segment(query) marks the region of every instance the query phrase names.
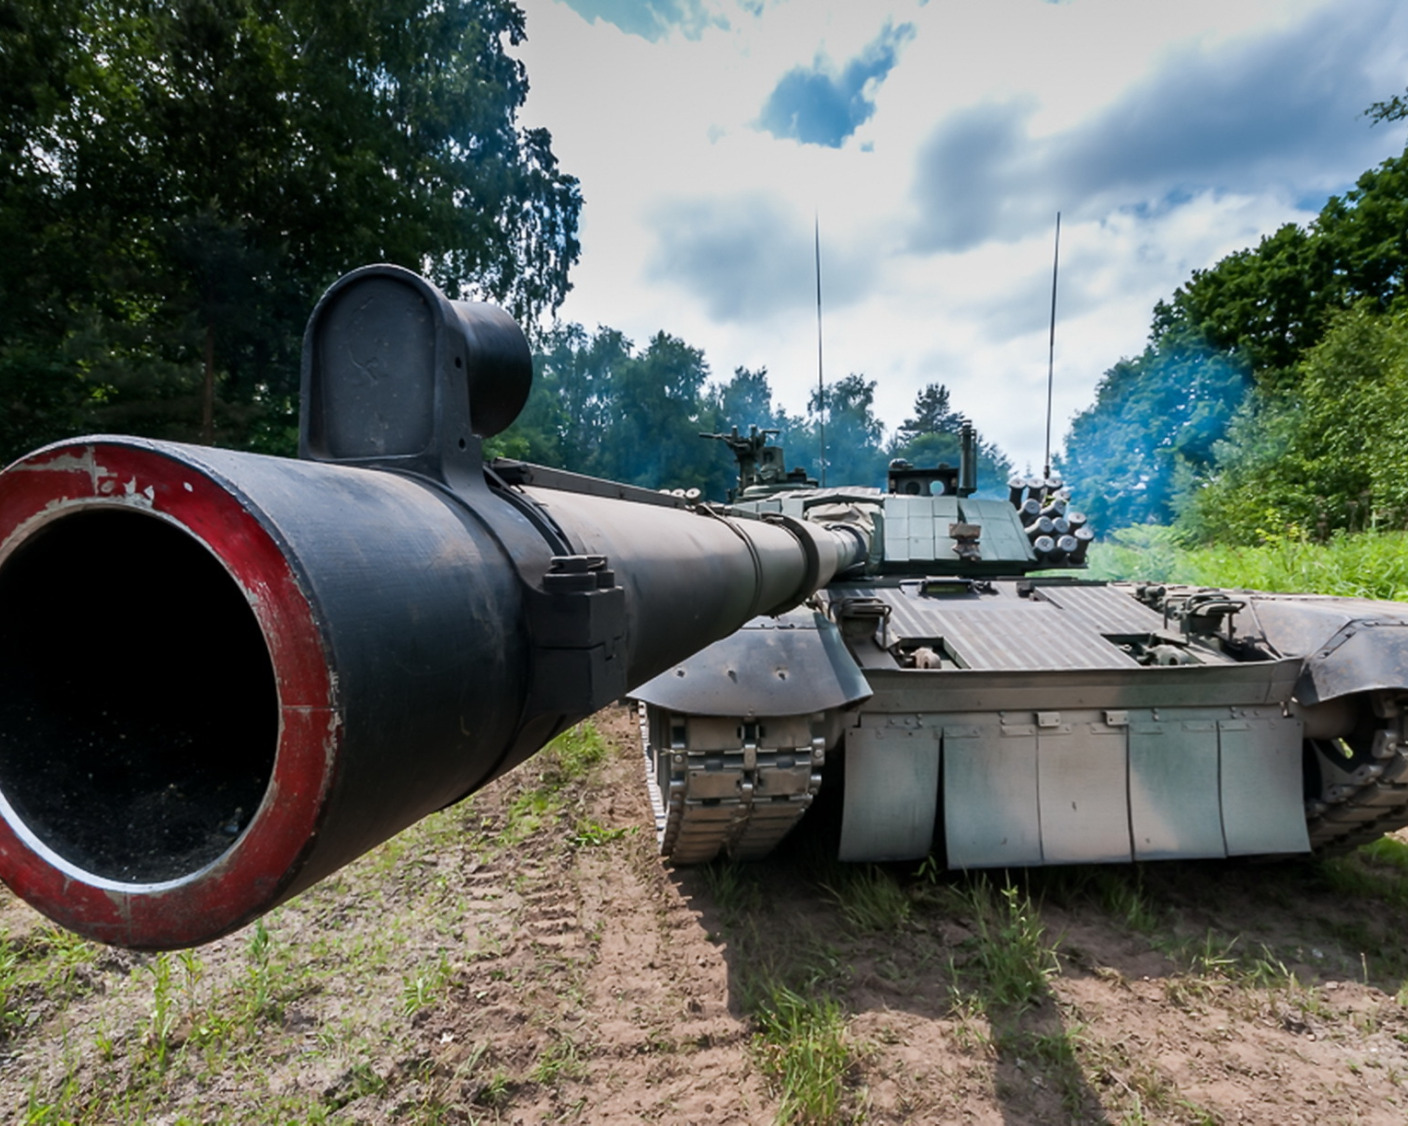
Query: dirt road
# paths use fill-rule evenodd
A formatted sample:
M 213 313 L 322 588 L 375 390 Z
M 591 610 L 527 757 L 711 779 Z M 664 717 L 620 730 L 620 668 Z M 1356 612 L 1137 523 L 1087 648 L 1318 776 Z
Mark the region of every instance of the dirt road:
M 803 840 L 771 864 L 672 871 L 655 858 L 631 715 L 617 708 L 597 719 L 605 744 L 585 738 L 420 825 L 246 931 L 186 955 L 135 955 L 71 940 L 0 891 L 0 1115 L 14 1122 L 595 1122 L 766 1123 L 771 1121 L 1049 1123 L 1239 1122 L 1396 1123 L 1408 1121 L 1408 848 L 1399 841 L 1336 863 L 1064 869 L 1019 876 L 957 877 L 923 868 L 841 868 Z

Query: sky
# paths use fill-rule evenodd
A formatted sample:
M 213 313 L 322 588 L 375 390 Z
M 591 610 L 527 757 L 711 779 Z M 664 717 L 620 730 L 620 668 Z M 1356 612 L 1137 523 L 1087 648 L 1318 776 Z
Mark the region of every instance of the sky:
M 1052 442 L 1058 449 L 1071 417 L 1090 404 L 1102 373 L 1145 347 L 1153 306 L 1197 270 L 1291 222 L 1308 224 L 1330 196 L 1348 191 L 1363 171 L 1404 150 L 1403 123 L 1372 125 L 1364 109 L 1408 87 L 1408 5 L 1396 0 L 524 0 L 528 39 L 516 49 L 531 82 L 521 124 L 548 129 L 561 167 L 581 180 L 581 253 L 560 318 L 619 329 L 642 348 L 661 329 L 703 350 L 716 381 L 739 367 L 766 368 L 779 405 L 801 414 L 818 377 L 814 234 L 819 226 L 823 307 L 822 356 L 827 382 L 857 372 L 876 382 L 876 411 L 891 429 L 905 420 L 926 383 L 947 384 L 954 404 L 1024 469 L 1043 461 L 1055 220 L 1061 214 Z

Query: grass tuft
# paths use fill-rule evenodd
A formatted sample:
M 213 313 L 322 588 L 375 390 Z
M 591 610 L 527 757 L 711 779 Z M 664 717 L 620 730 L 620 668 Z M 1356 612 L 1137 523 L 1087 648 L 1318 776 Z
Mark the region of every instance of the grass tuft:
M 608 753 L 608 745 L 595 726 L 588 722 L 584 722 L 559 735 L 549 744 L 544 753 L 557 764 L 564 781 L 581 780 L 604 761 Z
M 1045 927 L 1029 896 L 1010 883 L 995 889 L 984 876 L 970 884 L 966 897 L 976 938 L 975 962 L 982 971 L 982 991 L 990 1004 L 1023 1008 L 1037 1005 L 1047 993 L 1049 979 L 1060 972 L 1054 945 L 1045 942 Z
M 159 1072 L 165 1070 L 169 1062 L 169 1054 L 174 1046 L 173 1037 L 179 1017 L 174 989 L 171 958 L 162 952 L 146 967 L 152 978 L 152 1003 L 142 1041 Z
M 755 914 L 761 908 L 762 898 L 755 873 L 743 862 L 720 858 L 710 863 L 701 870 L 712 899 L 718 908 L 725 924 L 733 928 L 744 918 Z
M 846 865 L 837 867 L 834 877 L 821 886 L 837 904 L 846 920 L 856 929 L 863 932 L 892 932 L 909 919 L 912 909 L 911 901 L 894 876 L 885 870 L 874 865 Z
M 624 826 L 609 828 L 590 818 L 584 818 L 578 822 L 572 834 L 568 839 L 570 844 L 577 848 L 592 847 L 599 847 L 633 834 L 637 831 L 637 826 Z
M 245 1013 L 247 1021 L 252 1025 L 262 1021 L 277 1022 L 282 1014 L 282 1009 L 276 994 L 275 976 L 271 961 L 271 951 L 272 939 L 262 917 L 255 924 L 247 946 L 248 963 L 246 976 Z
M 753 1016 L 758 1029 L 754 1042 L 761 1066 L 776 1085 L 780 1105 L 777 1122 L 788 1124 L 819 1124 L 837 1122 L 844 1101 L 846 1077 L 852 1066 L 841 1009 L 835 999 L 805 997 L 781 985 L 774 985 Z
M 407 1017 L 412 1017 L 417 1013 L 434 1006 L 439 1000 L 452 976 L 452 971 L 446 951 L 442 950 L 437 960 L 429 966 L 422 967 L 403 979 L 401 1011 Z
M 25 1018 L 23 1012 L 19 1007 L 19 955 L 6 938 L 0 938 L 0 1041 L 3 1041 L 10 1030 L 22 1027 Z
M 581 1058 L 577 1044 L 571 1037 L 564 1033 L 556 1036 L 546 1049 L 539 1055 L 530 1075 L 533 1081 L 544 1086 L 556 1086 L 564 1079 L 580 1079 L 586 1077 L 587 1069 Z

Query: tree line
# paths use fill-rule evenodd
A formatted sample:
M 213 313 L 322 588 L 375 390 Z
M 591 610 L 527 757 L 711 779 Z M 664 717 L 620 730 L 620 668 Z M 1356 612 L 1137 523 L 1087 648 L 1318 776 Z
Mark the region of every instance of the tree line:
M 1408 157 L 1408 151 L 1363 173 L 1352 190 L 1330 199 L 1309 226 L 1290 224 L 1194 275 L 1154 309 L 1149 342 L 1141 355 L 1119 361 L 1100 381 L 1093 404 L 1075 417 L 1066 438 L 1062 469 L 1097 527 L 1106 530 L 1137 523 L 1173 524 L 1193 540 L 1247 544 L 1329 536 L 1338 531 L 1408 527 L 1408 480 L 1399 468 L 1408 461 Z M 1408 105 L 1398 96 L 1366 111 L 1376 123 L 1408 117 Z
M 828 485 L 883 486 L 890 459 L 905 458 L 918 465 L 957 464 L 962 415 L 952 408 L 947 387 L 931 383 L 917 395 L 913 414 L 890 435 L 873 410 L 877 383 L 855 372 L 812 392 L 805 415 L 793 415 L 775 403 L 766 369 L 737 368 L 727 380 L 713 380 L 704 352 L 660 331 L 641 349 L 617 330 L 603 326 L 593 333 L 574 323 L 547 331 L 535 349 L 533 390 L 517 422 L 489 445 L 489 452 L 653 488 L 700 488 L 706 497 L 722 500 L 737 478 L 732 457 L 718 445 L 701 439 L 700 434 L 755 427 L 778 430 L 789 468 L 799 467 Z M 980 438 L 978 476 L 989 495 L 1004 494 L 1012 463 L 997 446 Z
M 50 440 L 95 430 L 290 454 L 295 451 L 301 326 L 320 293 L 347 269 L 369 262 L 395 262 L 427 275 L 450 296 L 494 300 L 531 327 L 555 311 L 569 290 L 582 199 L 576 179 L 558 167 L 547 132 L 517 125 L 529 79 L 509 50 L 525 36 L 524 13 L 510 0 L 192 0 L 0 0 L 0 417 L 0 462 Z M 556 325 L 535 335 L 536 388 L 521 420 L 490 447 L 496 452 L 653 487 L 696 487 L 721 500 L 733 476 L 731 458 L 697 434 L 737 425 L 776 428 L 792 462 L 834 483 L 881 485 L 889 458 L 956 461 L 959 419 L 942 384 L 925 388 L 911 417 L 891 436 L 873 412 L 875 382 L 855 373 L 831 384 L 797 417 L 775 406 L 765 369 L 714 381 L 702 352 L 663 332 L 639 348 L 614 329 Z M 1000 488 L 1011 468 L 1001 451 L 983 442 L 982 480 Z M 827 433 L 825 467 L 818 463 L 821 425 Z
M 280 453 L 294 452 L 301 326 L 319 293 L 352 265 L 392 261 L 426 274 L 450 295 L 493 299 L 529 325 L 556 311 L 570 287 L 582 198 L 576 179 L 558 167 L 547 131 L 518 125 L 528 75 L 508 50 L 525 36 L 524 13 L 510 0 L 346 0 L 0 0 L 0 451 L 3 461 L 48 440 L 101 429 Z M 1092 405 L 1073 419 L 1059 466 L 1098 529 L 1144 522 L 1174 523 L 1190 536 L 1248 543 L 1408 522 L 1408 266 L 1408 152 L 1368 171 L 1305 227 L 1291 224 L 1193 276 L 1155 309 L 1147 348 L 1106 371 Z M 721 497 L 733 476 L 728 457 L 696 435 L 737 425 L 776 428 L 790 461 L 832 484 L 880 485 L 889 458 L 925 464 L 956 460 L 960 420 L 942 383 L 928 384 L 893 434 L 874 415 L 875 382 L 855 372 L 815 393 L 800 416 L 776 405 L 764 368 L 714 379 L 701 351 L 662 331 L 640 347 L 616 330 L 557 324 L 535 338 L 536 387 L 521 420 L 493 445 L 498 452 L 653 487 L 697 487 Z M 983 440 L 978 478 L 998 492 L 1013 468 L 1000 449 Z M 1408 117 L 1408 94 L 1369 107 L 1376 123 Z

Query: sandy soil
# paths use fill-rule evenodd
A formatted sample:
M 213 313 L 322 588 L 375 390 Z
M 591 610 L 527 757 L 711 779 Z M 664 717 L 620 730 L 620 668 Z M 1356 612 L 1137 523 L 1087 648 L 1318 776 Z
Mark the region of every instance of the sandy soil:
M 0 1119 L 13 1122 L 774 1122 L 784 1086 L 757 1034 L 757 1009 L 775 984 L 839 1004 L 847 1066 L 836 1121 L 1020 1123 L 1081 1122 L 1405 1123 L 1408 1115 L 1407 878 L 1390 865 L 1355 859 L 1349 874 L 1320 865 L 1169 865 L 1144 871 L 1042 873 L 1021 890 L 1037 904 L 1026 919 L 1055 952 L 1054 971 L 1024 1005 L 998 999 L 981 923 L 962 907 L 993 891 L 966 879 L 897 869 L 875 877 L 902 892 L 903 916 L 878 931 L 846 909 L 845 877 L 800 843 L 770 864 L 673 871 L 655 857 L 631 716 L 617 708 L 597 720 L 615 749 L 591 785 L 569 789 L 535 821 L 533 764 L 270 916 L 263 940 L 250 929 L 186 957 L 157 958 L 69 943 L 1 890 L 0 1002 Z

